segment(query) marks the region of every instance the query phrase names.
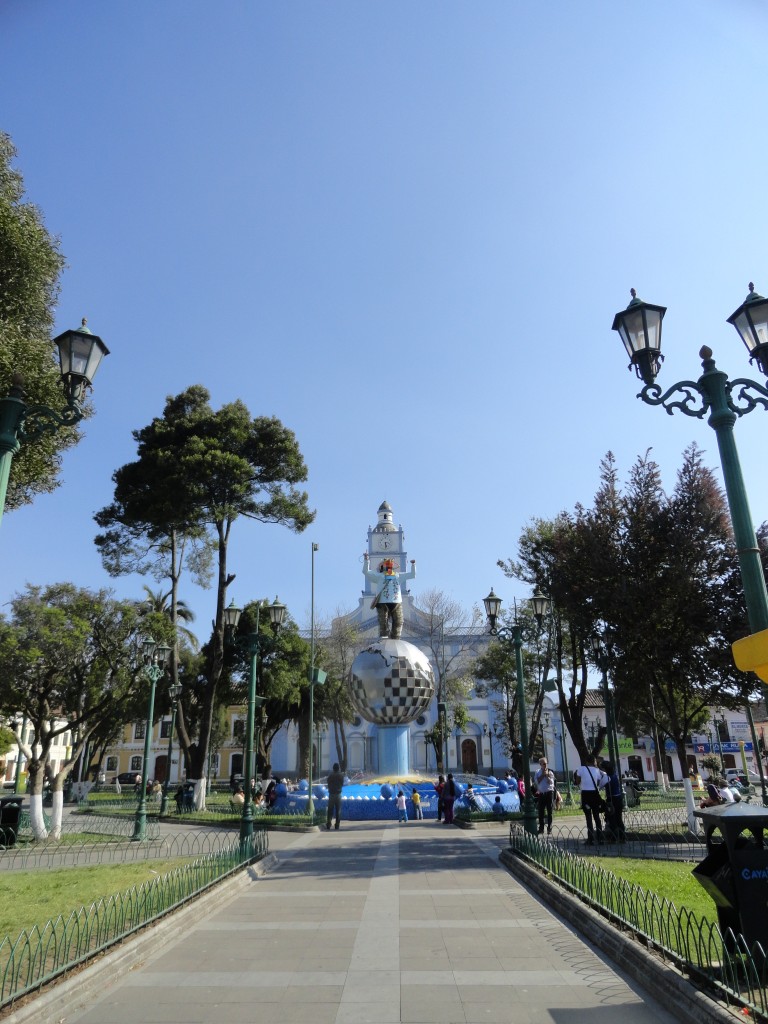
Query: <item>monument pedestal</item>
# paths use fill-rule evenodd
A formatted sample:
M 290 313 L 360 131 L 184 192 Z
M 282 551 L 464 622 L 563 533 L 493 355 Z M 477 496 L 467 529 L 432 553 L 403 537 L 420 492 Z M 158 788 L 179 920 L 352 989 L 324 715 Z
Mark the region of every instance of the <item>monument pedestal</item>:
M 409 725 L 402 725 L 378 726 L 377 734 L 379 774 L 385 776 L 407 776 L 410 770 L 409 759 Z

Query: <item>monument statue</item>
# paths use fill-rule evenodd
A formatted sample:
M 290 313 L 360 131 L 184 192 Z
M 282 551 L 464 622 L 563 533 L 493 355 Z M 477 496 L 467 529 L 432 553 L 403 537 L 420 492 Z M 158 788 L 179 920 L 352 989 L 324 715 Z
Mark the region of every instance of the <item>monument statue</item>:
M 367 551 L 364 555 L 364 565 L 363 572 L 366 578 L 380 588 L 370 605 L 377 610 L 380 634 L 381 638 L 400 639 L 403 623 L 402 590 L 406 581 L 416 577 L 415 560 L 411 560 L 411 570 L 406 573 L 397 573 L 394 559 L 386 558 L 381 561 L 377 571 L 370 570 L 370 557 Z

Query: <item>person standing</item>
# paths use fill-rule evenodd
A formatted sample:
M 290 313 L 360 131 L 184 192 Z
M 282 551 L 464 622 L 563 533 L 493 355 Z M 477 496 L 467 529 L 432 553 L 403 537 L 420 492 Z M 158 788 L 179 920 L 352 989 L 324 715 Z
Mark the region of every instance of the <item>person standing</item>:
M 457 790 L 452 773 L 449 773 L 443 790 L 444 814 L 444 824 L 448 825 L 453 823 L 454 817 L 454 805 L 457 794 Z
M 574 773 L 574 781 L 579 787 L 581 795 L 581 806 L 585 816 L 587 831 L 586 845 L 593 845 L 596 837 L 598 843 L 603 843 L 603 832 L 600 814 L 600 805 L 601 801 L 600 792 L 609 782 L 609 777 L 596 766 L 596 759 L 594 755 L 587 755 L 583 763 Z
M 340 827 L 341 811 L 341 799 L 344 782 L 344 774 L 340 772 L 338 763 L 334 763 L 332 771 L 328 776 L 326 784 L 329 792 L 326 825 L 326 830 L 330 830 L 332 818 L 335 813 L 335 828 L 337 831 Z
M 539 767 L 534 776 L 534 784 L 537 792 L 538 814 L 538 835 L 544 834 L 545 817 L 547 826 L 547 835 L 552 833 L 552 818 L 553 804 L 556 785 L 554 774 L 548 767 L 547 759 L 543 756 L 539 761 Z
M 405 795 L 403 791 L 399 789 L 396 801 L 396 805 L 398 812 L 398 818 L 400 823 L 407 823 L 408 819 L 407 812 L 407 803 Z
M 437 822 L 440 823 L 444 813 L 444 799 L 443 795 L 445 786 L 445 777 L 440 773 L 437 783 L 434 784 L 434 788 L 437 794 Z
M 421 799 L 420 794 L 416 788 L 413 788 L 411 795 L 411 799 L 413 807 L 414 820 L 423 820 L 423 811 L 421 805 Z

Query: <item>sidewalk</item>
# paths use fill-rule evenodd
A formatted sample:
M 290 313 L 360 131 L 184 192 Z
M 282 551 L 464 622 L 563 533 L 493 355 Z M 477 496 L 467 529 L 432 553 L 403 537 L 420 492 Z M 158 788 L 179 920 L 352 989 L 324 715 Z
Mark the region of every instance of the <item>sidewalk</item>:
M 97 988 L 84 983 L 62 1024 L 227 1024 L 244 1021 L 250 1024 L 391 1024 L 395 1022 L 554 1024 L 670 1024 L 675 1019 L 600 956 L 515 881 L 497 861 L 503 837 L 451 829 L 433 822 L 387 823 L 344 824 L 340 831 L 276 837 L 277 867 L 259 880 L 255 878 L 179 941 L 169 945 L 111 986 L 103 975 Z

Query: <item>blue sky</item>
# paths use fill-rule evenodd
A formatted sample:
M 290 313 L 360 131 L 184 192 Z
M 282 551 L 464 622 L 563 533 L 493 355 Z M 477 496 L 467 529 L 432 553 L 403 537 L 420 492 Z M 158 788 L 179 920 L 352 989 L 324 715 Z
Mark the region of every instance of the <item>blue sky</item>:
M 699 375 L 698 349 L 706 343 L 731 376 L 756 375 L 726 318 L 744 299 L 749 281 L 768 294 L 765 191 L 766 9 L 758 0 L 522 3 L 198 2 L 6 0 L 0 6 L 0 125 L 15 141 L 29 199 L 40 205 L 68 260 L 57 315 L 57 330 L 78 325 L 83 314 L 112 350 L 95 383 L 96 410 L 83 443 L 65 458 L 62 488 L 2 521 L 0 605 L 25 585 L 65 579 L 138 597 L 142 579 L 108 580 L 93 545 L 93 513 L 112 498 L 111 472 L 135 455 L 130 432 L 160 413 L 166 396 L 202 382 L 216 406 L 240 397 L 254 414 L 276 415 L 296 432 L 310 471 L 307 488 L 318 519 L 304 534 L 242 521 L 233 530 L 230 559 L 235 600 L 279 594 L 301 624 L 310 616 L 310 542 L 317 541 L 315 600 L 319 619 L 355 605 L 363 584 L 361 556 L 380 501 L 389 500 L 419 569 L 413 593 L 438 586 L 469 607 L 493 587 L 507 600 L 526 594 L 496 569 L 496 559 L 510 557 L 525 523 L 592 500 L 602 456 L 612 449 L 625 476 L 637 455 L 650 447 L 671 489 L 683 449 L 695 439 L 717 466 L 715 436 L 704 423 L 643 406 L 611 319 L 635 287 L 645 300 L 666 305 L 664 385 Z M 758 411 L 738 423 L 737 436 L 755 522 L 768 518 L 764 414 Z M 188 584 L 182 589 L 205 636 L 214 596 Z

